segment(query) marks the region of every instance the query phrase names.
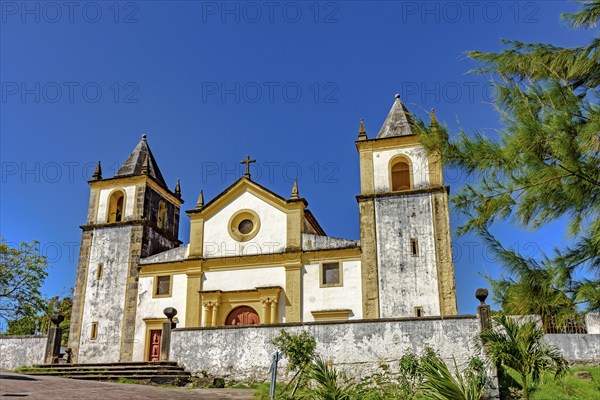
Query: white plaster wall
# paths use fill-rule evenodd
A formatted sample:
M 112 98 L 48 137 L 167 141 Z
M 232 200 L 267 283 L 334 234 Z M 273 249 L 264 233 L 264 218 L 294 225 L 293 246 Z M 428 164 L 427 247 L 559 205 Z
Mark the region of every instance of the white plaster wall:
M 110 195 L 115 189 L 102 189 L 100 192 L 98 208 L 97 223 L 106 223 L 107 221 L 108 200 Z M 123 217 L 123 220 L 131 220 L 133 217 L 133 209 L 135 201 L 135 196 L 136 186 L 128 186 L 121 188 L 125 193 L 125 209 Z
M 82 363 L 103 362 L 117 362 L 119 358 L 125 297 L 126 282 L 128 270 L 129 245 L 131 234 L 131 227 L 126 226 L 99 229 L 95 229 L 91 246 L 86 287 L 78 362 Z M 98 336 L 96 340 L 90 340 L 91 322 L 98 322 Z M 99 263 L 104 263 L 103 276 L 101 280 L 96 279 L 97 268 Z
M 375 202 L 380 313 L 382 318 L 407 317 L 414 317 L 414 307 L 423 307 L 425 317 L 440 315 L 439 295 L 436 254 L 431 201 L 431 194 L 427 194 L 403 195 L 376 199 Z M 418 239 L 418 256 L 412 256 L 410 242 L 411 237 Z
M 373 152 L 374 188 L 376 192 L 387 192 L 391 191 L 390 184 L 390 176 L 389 163 L 392 158 L 398 155 L 403 155 L 410 159 L 412 167 L 414 189 L 429 187 L 429 167 L 427 153 L 423 146 L 415 146 L 417 147 L 403 148 Z
M 342 275 L 343 286 L 339 287 L 320 287 L 320 264 L 313 264 L 305 265 L 303 271 L 303 322 L 315 321 L 311 311 L 335 310 L 348 309 L 352 310 L 352 314 L 350 314 L 350 319 L 362 319 L 362 301 L 361 264 L 359 260 L 353 260 L 351 261 L 343 261 L 342 266 L 343 270 Z
M 44 361 L 44 356 L 47 340 L 47 335 L 42 335 L 36 336 L 33 335 L 29 336 L 0 336 L 0 370 L 12 370 L 22 366 L 30 366 L 36 364 L 42 364 Z
M 344 370 L 354 377 L 360 377 L 380 371 L 381 362 L 388 362 L 393 368 L 406 350 L 421 354 L 426 346 L 432 346 L 449 365 L 453 365 L 453 355 L 460 369 L 466 365 L 471 356 L 480 355 L 473 340 L 479 331 L 479 320 L 474 316 L 456 318 L 373 321 L 360 321 L 298 325 L 230 327 L 217 329 L 203 328 L 176 330 L 172 333 L 171 359 L 183 365 L 190 371 L 206 371 L 210 374 L 234 380 L 259 382 L 267 380 L 272 356 L 276 349 L 272 342 L 284 327 L 288 333 L 296 334 L 305 330 L 315 337 L 317 344 L 316 352 L 327 360 L 331 360 L 334 366 Z M 285 357 L 279 364 L 281 380 L 288 380 L 292 376 L 284 374 L 287 363 Z
M 177 327 L 185 327 L 185 323 L 187 286 L 187 275 L 183 274 L 172 275 L 172 295 L 169 297 L 152 298 L 154 280 L 154 276 L 143 276 L 139 278 L 138 289 L 138 297 L 135 334 L 133 352 L 133 361 L 146 361 L 145 356 L 146 325 L 143 319 L 154 318 L 166 318 L 162 310 L 168 307 L 173 307 L 178 311 L 177 318 Z
M 278 286 L 284 289 L 286 280 L 285 269 L 283 266 L 272 267 L 251 269 L 245 269 L 221 271 L 205 272 L 203 280 L 202 287 L 204 291 L 219 290 L 225 291 L 242 290 L 251 290 L 259 287 L 274 286 Z
M 215 215 L 204 222 L 204 238 L 203 251 L 204 257 L 208 258 L 254 254 L 278 253 L 284 250 L 287 238 L 287 215 L 263 200 L 248 192 L 244 192 Z M 246 242 L 238 242 L 229 235 L 229 221 L 234 214 L 243 209 L 250 209 L 257 213 L 260 219 L 260 230 L 254 238 Z

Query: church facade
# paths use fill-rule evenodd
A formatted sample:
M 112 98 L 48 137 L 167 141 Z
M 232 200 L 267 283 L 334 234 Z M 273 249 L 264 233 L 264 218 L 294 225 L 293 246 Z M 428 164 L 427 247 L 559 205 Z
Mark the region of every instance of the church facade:
M 362 123 L 356 143 L 359 156 L 361 192 L 357 197 L 360 225 L 360 240 L 353 240 L 328 237 L 301 196 L 296 182 L 289 196 L 281 196 L 252 180 L 248 164 L 254 160 L 246 159 L 247 173 L 207 203 L 201 192 L 196 204 L 186 211 L 190 224 L 190 243 L 182 244 L 178 237 L 182 201 L 178 182 L 173 192 L 167 185 L 144 136 L 114 177 L 104 179 L 99 164 L 90 183 L 91 190 L 86 224 L 82 226 L 83 233 L 75 288 L 69 346 L 77 363 L 144 361 L 159 361 L 162 324 L 167 321 L 163 311 L 167 306 L 177 308 L 177 328 L 328 321 L 457 315 L 448 208 L 448 187 L 444 186 L 440 158 L 426 151 L 419 141 L 410 115 L 398 96 L 377 137 L 368 139 Z

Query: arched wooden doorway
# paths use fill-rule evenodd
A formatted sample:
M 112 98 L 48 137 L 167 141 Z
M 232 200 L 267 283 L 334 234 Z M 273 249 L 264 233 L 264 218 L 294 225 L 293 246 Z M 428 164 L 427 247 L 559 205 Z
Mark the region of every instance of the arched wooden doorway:
M 227 317 L 224 325 L 251 325 L 260 323 L 260 319 L 257 312 L 251 307 L 247 306 L 240 306 L 231 311 Z

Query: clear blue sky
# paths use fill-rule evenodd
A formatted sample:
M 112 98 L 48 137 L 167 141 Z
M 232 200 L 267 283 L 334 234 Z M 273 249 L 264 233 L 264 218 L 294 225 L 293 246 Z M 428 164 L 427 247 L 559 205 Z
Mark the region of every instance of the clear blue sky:
M 423 118 L 432 107 L 451 130 L 481 131 L 491 134 L 499 127 L 498 115 L 490 104 L 491 96 L 486 78 L 465 73 L 475 66 L 464 56 L 467 50 L 498 51 L 501 38 L 573 46 L 588 43 L 591 33 L 569 31 L 560 20 L 559 13 L 575 11 L 576 5 L 566 1 L 431 2 L 205 2 L 179 1 L 46 3 L 4 1 L 0 3 L 1 161 L 0 232 L 8 242 L 39 240 L 52 265 L 44 290 L 47 295 L 66 294 L 74 283 L 82 224 L 85 220 L 89 196 L 88 183 L 95 161 L 102 160 L 105 178 L 113 175 L 145 132 L 165 178 L 173 189 L 177 177 L 181 179 L 185 210 L 193 207 L 201 188 L 207 201 L 239 177 L 239 161 L 248 154 L 257 159 L 262 173 L 254 172 L 255 180 L 287 197 L 294 177 L 299 177 L 300 193 L 330 236 L 359 238 L 356 195 L 359 191 L 358 156 L 354 145 L 360 118 L 364 118 L 369 137 L 375 136 L 398 92 L 410 110 Z M 453 235 L 459 312 L 473 313 L 476 305 L 474 290 L 487 284 L 481 274 L 499 275 L 499 268 L 475 237 Z M 502 240 L 528 254 L 548 250 L 568 239 L 560 221 L 537 232 L 525 232 L 507 223 L 493 229 Z M 469 179 L 447 169 L 446 180 L 453 192 Z M 189 219 L 181 215 L 180 239 L 189 241 Z M 454 212 L 450 219 L 454 230 L 461 220 Z

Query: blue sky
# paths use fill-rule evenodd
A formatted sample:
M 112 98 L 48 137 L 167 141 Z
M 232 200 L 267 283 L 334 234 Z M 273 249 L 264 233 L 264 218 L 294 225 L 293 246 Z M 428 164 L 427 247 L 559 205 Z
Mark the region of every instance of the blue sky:
M 88 180 L 98 159 L 102 161 L 105 178 L 113 175 L 144 133 L 171 189 L 179 177 L 186 209 L 192 209 L 201 188 L 207 202 L 240 176 L 239 161 L 248 154 L 258 160 L 253 177 L 260 183 L 287 197 L 297 176 L 301 194 L 329 236 L 354 238 L 359 236 L 356 196 L 359 192 L 358 156 L 354 145 L 360 118 L 364 118 L 369 138 L 376 135 L 398 92 L 408 109 L 424 119 L 431 107 L 455 134 L 459 129 L 493 135 L 500 125 L 486 78 L 466 73 L 475 65 L 464 56 L 467 50 L 499 51 L 501 38 L 576 47 L 587 42 L 592 33 L 568 30 L 560 20 L 559 13 L 575 11 L 577 5 L 564 1 L 441 2 L 433 1 L 266 2 L 160 1 L 130 2 L 0 2 L 0 10 L 0 155 L 1 159 L 0 232 L 8 242 L 39 240 L 52 266 L 43 289 L 47 295 L 66 294 L 74 283 L 82 225 L 85 221 L 89 196 Z M 482 274 L 499 275 L 500 268 L 476 237 L 453 235 L 455 269 L 460 313 L 472 313 L 475 309 L 474 289 L 487 284 Z M 493 231 L 505 242 L 532 256 L 569 240 L 561 221 L 529 233 L 508 223 L 495 226 Z M 452 192 L 472 179 L 452 170 L 444 171 Z M 189 219 L 181 215 L 180 240 L 189 240 Z M 452 212 L 451 225 L 455 230 L 461 217 Z

